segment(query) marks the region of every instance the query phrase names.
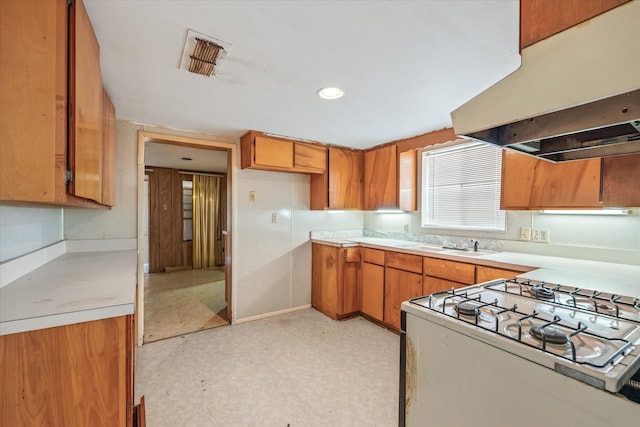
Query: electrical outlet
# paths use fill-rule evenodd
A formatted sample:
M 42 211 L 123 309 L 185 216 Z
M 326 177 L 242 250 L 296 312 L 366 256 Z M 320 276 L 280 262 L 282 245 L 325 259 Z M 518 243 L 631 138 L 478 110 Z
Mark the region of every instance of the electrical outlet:
M 540 241 L 546 243 L 548 243 L 550 240 L 550 233 L 549 229 L 540 229 Z
M 535 229 L 534 227 L 533 232 L 533 240 L 534 242 L 547 243 L 549 242 L 549 233 L 550 235 L 549 229 L 544 228 L 540 229 Z
M 531 227 L 521 227 L 520 232 L 520 240 L 525 241 L 530 241 L 531 239 Z
M 409 224 L 404 224 L 404 233 L 409 233 Z
M 249 191 L 249 201 L 251 202 L 255 202 L 256 192 L 254 191 Z
M 272 223 L 278 223 L 278 214 L 279 213 L 276 212 L 272 213 Z

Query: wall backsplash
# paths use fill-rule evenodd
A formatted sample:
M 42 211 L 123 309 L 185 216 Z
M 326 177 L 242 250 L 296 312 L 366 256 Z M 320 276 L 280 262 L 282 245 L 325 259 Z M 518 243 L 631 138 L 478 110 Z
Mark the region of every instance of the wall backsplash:
M 421 228 L 420 212 L 410 213 L 386 214 L 371 212 L 364 212 L 364 227 L 370 235 L 375 232 L 391 236 L 437 244 L 444 238 L 455 243 L 457 238 L 464 243 L 469 237 L 479 240 L 481 248 L 490 249 L 489 245 L 499 248 L 498 241 L 519 241 L 520 227 L 548 228 L 550 232 L 550 243 L 554 245 L 576 246 L 634 251 L 640 251 L 640 209 L 633 209 L 629 215 L 615 216 L 591 215 L 564 215 L 542 214 L 537 211 L 507 211 L 507 228 L 505 232 L 485 232 Z M 538 246 L 545 246 L 545 243 L 529 243 Z
M 31 205 L 0 205 L 0 263 L 29 253 L 62 240 L 63 230 L 63 209 L 59 207 L 47 207 Z

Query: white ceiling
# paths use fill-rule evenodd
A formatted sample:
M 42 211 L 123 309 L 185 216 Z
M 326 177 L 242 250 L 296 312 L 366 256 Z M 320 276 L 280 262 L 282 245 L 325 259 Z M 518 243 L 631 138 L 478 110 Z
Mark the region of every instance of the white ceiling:
M 100 45 L 103 82 L 115 105 L 117 118 L 179 129 L 237 137 L 250 129 L 338 145 L 363 148 L 451 126 L 450 112 L 518 67 L 521 61 L 518 52 L 518 0 L 344 1 L 204 1 L 84 0 Z M 207 78 L 179 68 L 188 29 L 225 41 L 232 46 L 215 76 Z M 321 100 L 315 90 L 329 85 L 342 87 L 346 96 L 336 101 Z
M 181 146 L 151 140 L 145 142 L 145 148 L 144 152 L 145 166 L 152 167 L 159 167 L 175 169 L 185 171 L 212 172 L 227 173 L 228 154 L 226 150 L 201 149 Z M 192 160 L 186 160 L 182 158 L 188 158 Z

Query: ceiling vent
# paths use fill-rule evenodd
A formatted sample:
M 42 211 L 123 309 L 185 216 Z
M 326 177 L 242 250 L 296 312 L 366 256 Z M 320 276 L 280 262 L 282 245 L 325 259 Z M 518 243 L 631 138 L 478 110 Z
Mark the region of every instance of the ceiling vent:
M 231 48 L 231 44 L 197 32 L 188 29 L 187 37 L 184 48 L 180 68 L 184 69 L 190 72 L 202 75 L 209 77 L 215 74 L 218 74 L 222 63 Z

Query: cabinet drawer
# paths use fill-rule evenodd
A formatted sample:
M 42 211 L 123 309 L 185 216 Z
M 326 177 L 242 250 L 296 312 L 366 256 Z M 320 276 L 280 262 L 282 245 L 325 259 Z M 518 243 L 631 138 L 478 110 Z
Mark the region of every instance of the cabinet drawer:
M 421 274 L 422 272 L 422 256 L 395 252 L 386 252 L 386 266 Z
M 520 271 L 490 267 L 481 266 L 477 266 L 477 283 L 480 283 L 492 280 L 503 278 L 508 279 L 513 277 L 525 271 Z
M 475 265 L 434 258 L 424 257 L 424 274 L 430 276 L 436 277 L 466 284 L 472 284 L 476 283 L 475 278 Z
M 370 263 L 384 266 L 385 262 L 385 253 L 383 250 L 379 250 L 367 248 L 362 248 L 362 261 Z
M 360 262 L 360 248 L 358 247 L 354 247 L 352 248 L 344 248 L 343 253 L 344 261 L 348 263 L 354 263 Z

